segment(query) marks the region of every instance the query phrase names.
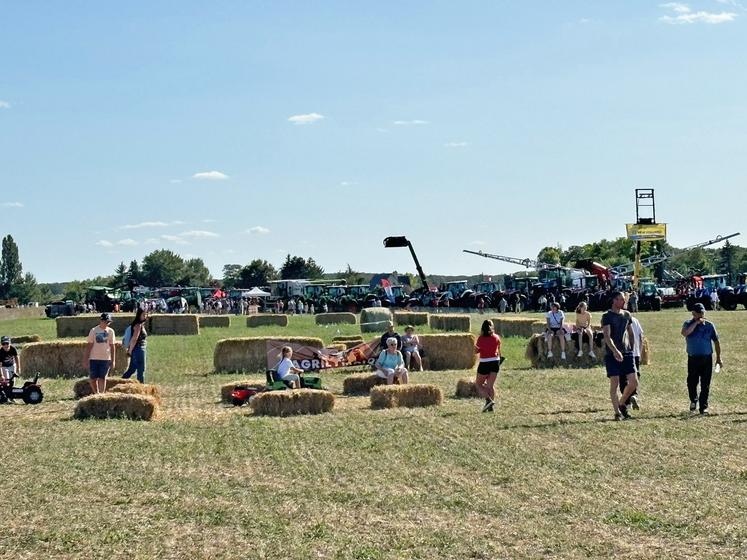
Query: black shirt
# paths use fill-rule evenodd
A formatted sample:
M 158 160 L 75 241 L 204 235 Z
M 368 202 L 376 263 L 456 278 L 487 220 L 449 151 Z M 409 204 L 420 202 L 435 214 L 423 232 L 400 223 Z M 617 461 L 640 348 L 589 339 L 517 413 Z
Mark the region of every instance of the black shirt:
M 395 332 L 393 333 L 385 332 L 382 336 L 380 340 L 380 346 L 382 349 L 386 349 L 386 340 L 389 338 L 395 338 L 397 341 L 397 349 L 400 350 L 402 349 L 402 345 L 401 338 L 399 334 Z
M 17 350 L 14 346 L 10 346 L 8 350 L 0 347 L 0 365 L 3 367 L 11 367 L 15 365 L 15 361 L 14 358 L 18 356 Z

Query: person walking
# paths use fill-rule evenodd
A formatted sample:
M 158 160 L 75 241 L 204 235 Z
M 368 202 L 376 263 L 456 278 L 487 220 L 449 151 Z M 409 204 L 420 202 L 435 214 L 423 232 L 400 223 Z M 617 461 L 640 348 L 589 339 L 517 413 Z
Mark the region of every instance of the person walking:
M 501 355 L 500 351 L 501 343 L 500 337 L 494 332 L 494 326 L 492 320 L 485 320 L 481 327 L 481 333 L 476 342 L 475 347 L 475 353 L 479 354 L 479 361 L 476 378 L 476 385 L 479 395 L 485 398 L 485 403 L 481 412 L 493 412 L 495 404 L 495 391 L 494 386 L 500 370 L 501 359 Z
M 146 367 L 146 346 L 147 332 L 145 326 L 149 314 L 142 308 L 138 308 L 134 319 L 130 326 L 131 331 L 127 354 L 130 358 L 129 366 L 121 377 L 128 380 L 134 372 L 138 381 L 142 384 L 144 383 L 144 375 Z
M 104 393 L 106 389 L 106 379 L 109 372 L 115 368 L 115 334 L 113 329 L 109 326 L 112 322 L 111 313 L 101 313 L 99 324 L 90 330 L 87 339 L 87 346 L 84 353 L 84 365 L 89 371 L 89 381 L 92 393 Z
M 638 385 L 636 389 L 624 403 L 626 406 L 631 405 L 633 409 L 638 410 L 640 407 L 640 394 L 641 386 L 640 382 L 641 376 L 641 359 L 643 343 L 643 329 L 639 321 L 635 316 L 631 314 L 631 324 L 633 335 L 632 349 Z M 627 381 L 625 377 L 620 377 L 620 385 L 619 389 L 621 394 L 624 392 L 627 385 Z M 631 302 L 629 298 L 628 304 Z
M 611 309 L 602 316 L 601 324 L 603 329 L 606 351 L 605 359 L 606 373 L 610 383 L 610 396 L 615 420 L 629 419 L 630 417 L 625 404 L 637 388 L 637 382 L 635 366 L 632 348 L 632 342 L 634 338 L 630 313 L 623 309 L 625 305 L 625 299 L 621 291 L 616 291 L 611 294 L 612 302 Z M 619 399 L 617 393 L 621 377 L 626 377 L 627 386 Z
M 688 355 L 687 376 L 687 383 L 690 402 L 689 411 L 694 412 L 698 407 L 701 415 L 709 415 L 709 400 L 710 386 L 713 370 L 713 350 L 715 346 L 717 373 L 722 366 L 720 340 L 714 324 L 705 319 L 705 308 L 703 304 L 697 302 L 693 307 L 691 320 L 686 321 L 683 325 L 681 333 L 686 340 L 686 346 Z M 698 395 L 698 387 L 700 383 L 700 395 Z

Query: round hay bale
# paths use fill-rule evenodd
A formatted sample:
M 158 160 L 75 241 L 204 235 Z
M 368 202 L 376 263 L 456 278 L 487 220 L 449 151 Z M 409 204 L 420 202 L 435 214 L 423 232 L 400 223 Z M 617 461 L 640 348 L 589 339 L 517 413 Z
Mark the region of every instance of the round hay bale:
M 477 358 L 474 349 L 476 338 L 470 333 L 455 333 L 451 334 L 424 334 L 418 335 L 424 351 L 424 368 L 427 364 L 429 370 L 448 370 L 471 369 L 475 366 Z
M 199 328 L 230 328 L 230 316 L 226 315 L 199 315 Z
M 111 389 L 111 393 L 120 393 L 138 395 L 144 395 L 153 397 L 159 406 L 161 403 L 161 395 L 159 387 L 151 384 L 131 383 L 121 383 L 114 385 Z
M 315 315 L 315 322 L 317 325 L 340 324 L 357 324 L 357 316 L 352 313 L 342 312 L 344 313 L 321 313 Z
M 153 397 L 144 395 L 107 392 L 108 393 L 90 395 L 79 400 L 74 411 L 74 418 L 81 419 L 94 418 L 98 419 L 119 418 L 148 421 L 156 418 L 160 412 L 160 407 Z
M 421 407 L 442 405 L 443 399 L 443 393 L 439 386 L 424 384 L 408 384 L 406 385 L 380 385 L 371 389 L 370 394 L 371 408 L 375 409 L 405 407 Z
M 480 396 L 478 391 L 477 386 L 474 380 L 464 379 L 459 379 L 457 382 L 455 394 L 456 398 L 479 398 Z
M 393 314 L 395 324 L 405 326 L 409 325 L 416 326 L 429 325 L 429 318 L 430 314 L 426 312 L 395 311 Z
M 25 344 L 35 342 L 39 342 L 42 340 L 40 335 L 36 334 L 31 335 L 11 336 L 12 343 L 15 345 L 21 344 Z
M 183 314 L 155 314 L 150 317 L 150 327 L 149 334 L 158 335 L 199 335 L 199 318 L 197 315 Z
M 252 328 L 264 326 L 271 326 L 288 327 L 288 316 L 284 314 L 257 314 L 257 315 L 248 315 L 246 322 L 247 327 Z
M 53 378 L 72 378 L 85 376 L 89 374 L 87 367 L 82 363 L 87 345 L 86 341 L 55 341 L 53 342 L 38 342 L 25 345 L 19 356 L 23 371 L 30 373 L 40 373 L 42 377 Z M 127 358 L 125 350 L 118 341 L 115 346 L 115 369 L 109 374 L 121 374 L 127 368 Z
M 560 342 L 556 338 L 552 339 L 553 358 L 547 358 L 547 344 L 543 334 L 534 334 L 528 341 L 525 356 L 530 362 L 532 368 L 543 369 L 556 367 L 565 368 L 575 368 L 586 369 L 601 366 L 604 362 L 604 349 L 597 344 L 599 337 L 595 334 L 594 350 L 597 358 L 593 359 L 588 354 L 590 347 L 588 342 L 585 338 L 582 347 L 583 356 L 577 357 L 577 342 L 566 340 L 566 360 L 561 360 Z
M 292 343 L 321 349 L 324 345 L 320 338 L 306 337 L 238 337 L 219 340 L 216 345 L 214 352 L 214 369 L 215 373 L 228 372 L 264 372 L 267 368 L 267 341 L 272 340 L 284 343 Z
M 640 361 L 641 365 L 651 365 L 652 361 L 651 360 L 651 350 L 648 338 L 644 336 L 643 338 L 641 350 L 641 357 Z
M 57 338 L 82 337 L 86 337 L 91 329 L 99 324 L 99 314 L 90 314 L 71 317 L 59 317 L 55 318 L 56 324 Z M 134 319 L 134 315 L 130 314 L 112 314 L 112 322 L 110 325 L 117 335 L 121 335 Z M 150 335 L 150 327 L 148 331 Z
M 507 337 L 516 336 L 528 338 L 534 334 L 544 332 L 545 328 L 545 322 L 533 317 L 524 317 L 503 316 L 492 319 L 494 326 L 495 332 L 502 337 Z
M 221 393 L 221 402 L 226 403 L 232 403 L 232 393 L 236 388 L 243 387 L 258 389 L 264 389 L 267 383 L 254 380 L 240 380 L 221 385 L 220 391 Z
M 469 332 L 471 329 L 471 319 L 469 315 L 451 314 L 431 314 L 429 317 L 429 325 L 432 329 L 450 331 Z
M 362 333 L 377 332 L 382 332 L 386 330 L 388 326 L 388 323 L 393 321 L 393 317 L 391 311 L 387 308 L 381 308 L 376 307 L 372 308 L 364 308 L 361 312 L 361 318 L 360 325 Z
M 288 416 L 302 414 L 319 414 L 329 412 L 334 408 L 335 397 L 331 392 L 323 390 L 305 389 L 297 389 L 293 390 L 269 391 L 259 394 L 251 400 L 250 405 L 255 415 L 280 416 Z
M 345 378 L 343 381 L 343 394 L 348 395 L 353 395 L 368 394 L 373 387 L 385 383 L 385 380 L 374 374 L 356 374 Z
M 77 380 L 73 386 L 74 399 L 78 399 L 91 395 L 91 390 L 90 383 L 88 378 Z M 134 379 L 124 379 L 120 377 L 107 377 L 106 382 L 106 390 L 108 391 L 119 385 L 128 384 L 137 384 L 138 382 Z

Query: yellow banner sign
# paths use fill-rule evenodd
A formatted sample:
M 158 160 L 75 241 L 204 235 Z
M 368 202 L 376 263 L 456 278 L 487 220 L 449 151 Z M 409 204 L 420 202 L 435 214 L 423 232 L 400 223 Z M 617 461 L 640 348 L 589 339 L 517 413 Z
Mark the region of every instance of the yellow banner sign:
M 666 240 L 667 224 L 626 224 L 627 237 L 632 240 L 639 241 L 643 241 Z

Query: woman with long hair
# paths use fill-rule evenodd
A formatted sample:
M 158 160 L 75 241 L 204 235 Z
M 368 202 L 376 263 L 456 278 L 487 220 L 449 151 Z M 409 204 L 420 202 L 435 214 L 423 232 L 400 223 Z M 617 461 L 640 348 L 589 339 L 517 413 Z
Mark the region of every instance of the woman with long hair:
M 122 378 L 127 379 L 131 377 L 133 373 L 137 372 L 137 379 L 140 383 L 144 383 L 144 375 L 146 367 L 146 346 L 147 332 L 145 326 L 148 316 L 148 312 L 142 307 L 138 306 L 135 317 L 130 326 L 131 331 L 130 340 L 127 350 L 127 354 L 130 358 L 129 366 L 122 376 Z
M 475 352 L 479 354 L 479 361 L 476 378 L 476 384 L 478 392 L 486 400 L 481 412 L 493 412 L 495 403 L 495 391 L 494 386 L 500 369 L 501 357 L 500 350 L 501 342 L 500 338 L 494 331 L 493 321 L 489 320 L 485 320 L 481 327 L 481 333 L 476 342 L 475 348 Z
M 583 357 L 583 338 L 585 334 L 588 338 L 589 342 L 589 351 L 588 355 L 593 359 L 596 359 L 596 355 L 594 352 L 594 344 L 593 331 L 591 325 L 592 318 L 590 313 L 588 311 L 586 302 L 582 301 L 578 305 L 575 311 L 576 315 L 575 322 L 575 331 L 578 337 L 578 348 L 577 357 Z

